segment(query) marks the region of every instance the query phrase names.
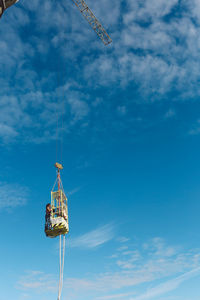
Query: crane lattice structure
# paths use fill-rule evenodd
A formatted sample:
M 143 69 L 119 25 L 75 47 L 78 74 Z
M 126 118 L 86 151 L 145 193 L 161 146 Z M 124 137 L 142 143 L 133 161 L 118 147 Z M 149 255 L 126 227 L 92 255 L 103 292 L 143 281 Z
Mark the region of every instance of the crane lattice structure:
M 108 45 L 109 44 L 113 41 L 112 40 L 106 31 L 101 24 L 94 15 L 93 13 L 87 5 L 85 1 L 83 0 L 72 0 L 77 7 L 93 29 L 104 43 L 104 45 Z

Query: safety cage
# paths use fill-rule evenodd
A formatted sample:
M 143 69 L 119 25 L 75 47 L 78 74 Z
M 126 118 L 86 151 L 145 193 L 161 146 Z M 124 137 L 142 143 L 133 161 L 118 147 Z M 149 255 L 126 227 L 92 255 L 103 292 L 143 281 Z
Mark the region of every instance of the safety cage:
M 62 168 L 58 168 L 58 164 L 56 164 L 57 170 L 57 178 L 56 182 L 58 182 L 58 190 L 56 191 L 51 190 L 51 212 L 49 217 L 46 221 L 45 226 L 45 232 L 47 237 L 51 237 L 51 238 L 55 237 L 59 235 L 64 235 L 68 233 L 69 232 L 68 217 L 68 213 L 67 198 L 64 192 L 62 187 L 62 183 L 60 177 L 60 169 Z

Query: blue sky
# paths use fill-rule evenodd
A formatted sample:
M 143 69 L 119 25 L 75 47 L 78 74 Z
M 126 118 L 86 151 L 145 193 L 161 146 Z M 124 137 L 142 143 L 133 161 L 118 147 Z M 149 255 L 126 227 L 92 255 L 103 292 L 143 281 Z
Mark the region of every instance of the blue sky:
M 1 287 L 0 300 L 10 299 L 21 300 L 51 300 L 57 297 L 59 266 L 58 251 L 59 239 L 47 239 L 44 234 L 45 204 L 50 201 L 50 192 L 56 177 L 54 164 L 57 160 L 63 163 L 62 182 L 69 201 L 69 218 L 70 232 L 67 238 L 63 293 L 63 300 L 200 300 L 200 258 L 199 234 L 200 162 L 199 158 L 200 142 L 200 85 L 200 5 L 198 0 L 185 1 L 171 0 L 145 0 L 87 1 L 88 5 L 107 30 L 112 38 L 113 44 L 105 47 L 92 30 L 71 1 L 34 1 L 20 1 L 6 11 L 0 21 L 0 77 L 1 81 L 0 96 L 0 222 L 2 230 L 0 244 L 0 277 Z M 57 115 L 59 119 L 59 129 L 57 130 Z

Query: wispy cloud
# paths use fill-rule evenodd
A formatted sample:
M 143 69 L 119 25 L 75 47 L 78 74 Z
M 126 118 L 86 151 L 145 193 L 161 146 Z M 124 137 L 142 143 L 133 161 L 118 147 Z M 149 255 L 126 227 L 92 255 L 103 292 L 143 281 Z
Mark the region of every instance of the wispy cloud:
M 194 127 L 188 132 L 190 136 L 191 135 L 199 135 L 200 133 L 200 120 L 197 120 L 196 124 L 192 126 Z
M 27 188 L 17 184 L 11 184 L 0 182 L 0 210 L 3 209 L 11 209 L 19 206 L 23 206 L 27 203 L 28 195 L 28 190 Z
M 153 94 L 153 98 L 161 97 L 167 92 L 174 89 L 183 95 L 187 89 L 195 94 L 200 92 L 194 87 L 193 80 L 198 80 L 195 60 L 198 50 L 198 27 L 191 20 L 192 15 L 196 19 L 192 6 L 198 7 L 197 1 L 192 1 L 193 5 L 186 5 L 180 6 L 177 0 L 167 1 L 160 0 L 154 1 L 149 6 L 149 1 L 144 1 L 142 7 L 139 1 L 126 1 L 127 9 L 122 12 L 123 25 L 116 35 L 115 32 L 114 45 L 112 51 L 112 55 L 102 54 L 91 64 L 87 66 L 86 76 L 92 79 L 94 72 L 101 80 L 102 84 L 110 84 L 120 80 L 121 84 L 126 85 L 131 82 L 136 82 L 139 86 L 142 95 L 149 96 Z M 173 11 L 179 11 L 179 19 Z M 189 69 L 192 77 L 188 82 Z M 168 18 L 168 23 L 165 18 Z
M 162 295 L 179 287 L 182 282 L 188 280 L 193 277 L 199 275 L 200 271 L 200 260 L 197 256 L 199 251 L 180 252 L 179 247 L 168 246 L 161 238 L 155 238 L 144 244 L 140 248 L 134 249 L 129 248 L 121 251 L 121 263 L 119 263 L 119 253 L 117 257 L 113 257 L 113 263 L 117 264 L 113 268 L 118 266 L 121 271 L 110 272 L 98 274 L 92 279 L 81 279 L 71 278 L 66 282 L 67 288 L 74 290 L 77 285 L 81 286 L 84 293 L 93 292 L 93 299 L 105 298 L 106 299 L 114 299 L 133 296 L 138 300 L 146 299 Z M 94 297 L 94 291 L 101 291 L 102 296 Z M 156 284 L 158 281 L 168 279 L 162 284 Z M 155 285 L 155 288 L 148 289 L 150 283 Z M 147 292 L 144 293 L 144 286 L 147 286 Z M 130 290 L 131 286 L 133 289 L 131 294 Z M 141 284 L 143 284 L 141 291 L 140 288 Z M 118 289 L 120 293 L 116 293 Z M 170 276 L 172 279 L 168 280 Z
M 112 86 L 112 95 L 121 88 L 127 87 L 131 93 L 133 87 L 141 102 L 150 101 L 163 98 L 169 92 L 174 91 L 182 98 L 193 98 L 200 95 L 198 82 L 200 74 L 198 58 L 199 54 L 199 17 L 197 13 L 199 5 L 197 0 L 193 0 L 189 3 L 181 3 L 177 0 L 165 1 L 161 0 L 153 1 L 150 6 L 148 0 L 144 0 L 142 7 L 139 1 L 126 0 L 123 4 L 121 0 L 115 0 L 115 8 L 110 1 L 88 1 L 95 14 L 108 30 L 113 38 L 113 44 L 109 47 L 105 48 L 98 39 L 72 2 L 61 1 L 55 3 L 37 1 L 31 4 L 27 2 L 17 4 L 7 12 L 6 17 L 1 19 L 0 33 L 2 37 L 0 43 L 1 52 L 0 63 L 1 67 L 0 74 L 1 85 L 0 98 L 0 139 L 5 143 L 21 139 L 29 142 L 43 143 L 56 138 L 56 113 L 65 120 L 63 127 L 63 134 L 69 134 L 75 126 L 79 126 L 79 131 L 90 129 L 90 121 L 97 118 L 98 112 L 107 100 L 99 97 L 95 101 L 91 95 L 98 89 Z M 117 103 L 115 108 L 117 117 L 126 118 L 129 123 L 129 104 L 137 100 L 126 100 L 122 103 Z M 172 109 L 166 112 L 165 118 L 170 118 L 175 115 Z M 193 129 L 189 134 L 198 134 L 198 129 Z M 63 100 L 62 107 L 58 105 L 58 98 Z M 29 35 L 24 35 L 25 29 L 29 27 Z M 110 116 L 111 107 L 107 106 L 107 112 Z
M 77 187 L 67 192 L 67 195 L 70 196 L 71 196 L 77 193 L 77 191 L 78 193 L 81 188 L 81 186 L 80 186 L 78 187 Z
M 167 293 L 175 289 L 185 281 L 186 281 L 196 276 L 199 276 L 200 274 L 200 267 L 198 267 L 175 278 L 171 280 L 169 280 L 155 287 L 148 290 L 147 291 L 147 292 L 137 297 L 131 298 L 131 300 L 142 300 L 151 299 Z
M 129 241 L 130 239 L 126 237 L 122 236 L 121 236 L 117 238 L 117 242 L 118 241 L 121 243 L 125 243 Z
M 108 224 L 103 226 L 102 226 L 95 229 L 76 238 L 70 239 L 70 246 L 73 247 L 93 248 L 95 248 L 103 244 L 104 244 L 114 238 L 114 227 L 112 224 Z
M 174 117 L 176 114 L 174 109 L 169 109 L 165 114 L 165 116 L 164 114 L 165 119 L 169 119 Z
M 57 138 L 57 133 L 62 134 L 62 135 L 71 130 L 78 122 L 83 122 L 89 113 L 89 106 L 83 99 L 88 98 L 82 91 L 82 89 L 69 84 L 70 85 L 63 85 L 51 92 L 45 92 L 40 89 L 30 88 L 27 88 L 32 90 L 25 93 L 21 93 L 17 96 L 13 96 L 14 92 L 10 89 L 6 90 L 7 95 L 2 97 L 0 92 L 1 101 L 0 102 L 0 139 L 5 143 L 16 141 L 16 140 L 21 138 L 27 142 L 40 143 L 48 142 L 49 140 L 53 140 Z M 60 95 L 64 95 L 61 102 L 57 99 Z M 27 73 L 25 78 L 31 78 Z M 57 121 L 59 125 L 58 132 L 57 129 Z
M 95 272 L 90 274 L 87 271 L 84 277 L 69 277 L 65 279 L 63 287 L 70 297 L 77 300 L 85 298 L 89 299 L 99 299 L 103 300 L 112 299 L 126 299 L 140 300 L 153 299 L 157 297 L 164 296 L 176 289 L 184 282 L 200 275 L 200 256 L 198 250 L 180 251 L 180 248 L 168 245 L 161 238 L 155 238 L 133 248 L 127 241 L 128 250 L 116 250 L 118 253 L 118 257 L 110 258 L 109 264 L 104 265 L 100 274 Z M 30 274 L 32 279 L 26 275 L 19 282 L 22 289 L 29 290 L 41 290 L 45 288 L 42 284 L 45 274 Z M 124 263 L 124 265 L 119 264 L 119 255 L 121 255 L 121 259 Z M 51 277 L 48 281 L 51 283 Z M 103 271 L 105 266 L 106 271 Z M 168 250 L 164 251 L 166 247 Z M 113 271 L 108 271 L 108 269 Z
M 26 274 L 20 278 L 21 279 L 17 282 L 16 287 L 17 289 L 28 290 L 36 290 L 39 292 L 50 292 L 48 291 L 54 292 L 57 290 L 56 285 L 57 287 L 57 283 L 55 278 L 50 274 L 46 274 L 43 272 L 33 270 L 35 271 L 27 271 L 25 272 Z
M 102 296 L 95 298 L 99 300 L 103 300 L 118 299 L 127 299 L 127 297 L 133 296 L 133 292 L 129 293 L 131 292 L 127 293 L 123 293 L 110 295 L 106 296 L 103 296 L 101 297 Z
M 161 257 L 172 257 L 172 256 L 177 254 L 179 250 L 174 247 L 167 246 L 165 242 L 162 238 L 158 237 L 154 237 L 150 242 L 146 243 L 143 244 L 143 248 L 148 251 L 148 252 L 153 254 L 154 256 Z

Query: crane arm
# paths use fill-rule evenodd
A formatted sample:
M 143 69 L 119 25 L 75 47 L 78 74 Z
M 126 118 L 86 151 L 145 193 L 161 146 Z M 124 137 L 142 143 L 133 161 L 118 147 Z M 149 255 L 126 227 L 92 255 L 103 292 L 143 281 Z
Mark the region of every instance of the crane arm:
M 94 15 L 93 13 L 87 5 L 84 0 L 72 0 L 77 7 L 88 22 L 93 29 L 101 39 L 103 41 L 104 45 L 107 45 L 111 43 L 112 41 L 108 34 L 101 24 Z

